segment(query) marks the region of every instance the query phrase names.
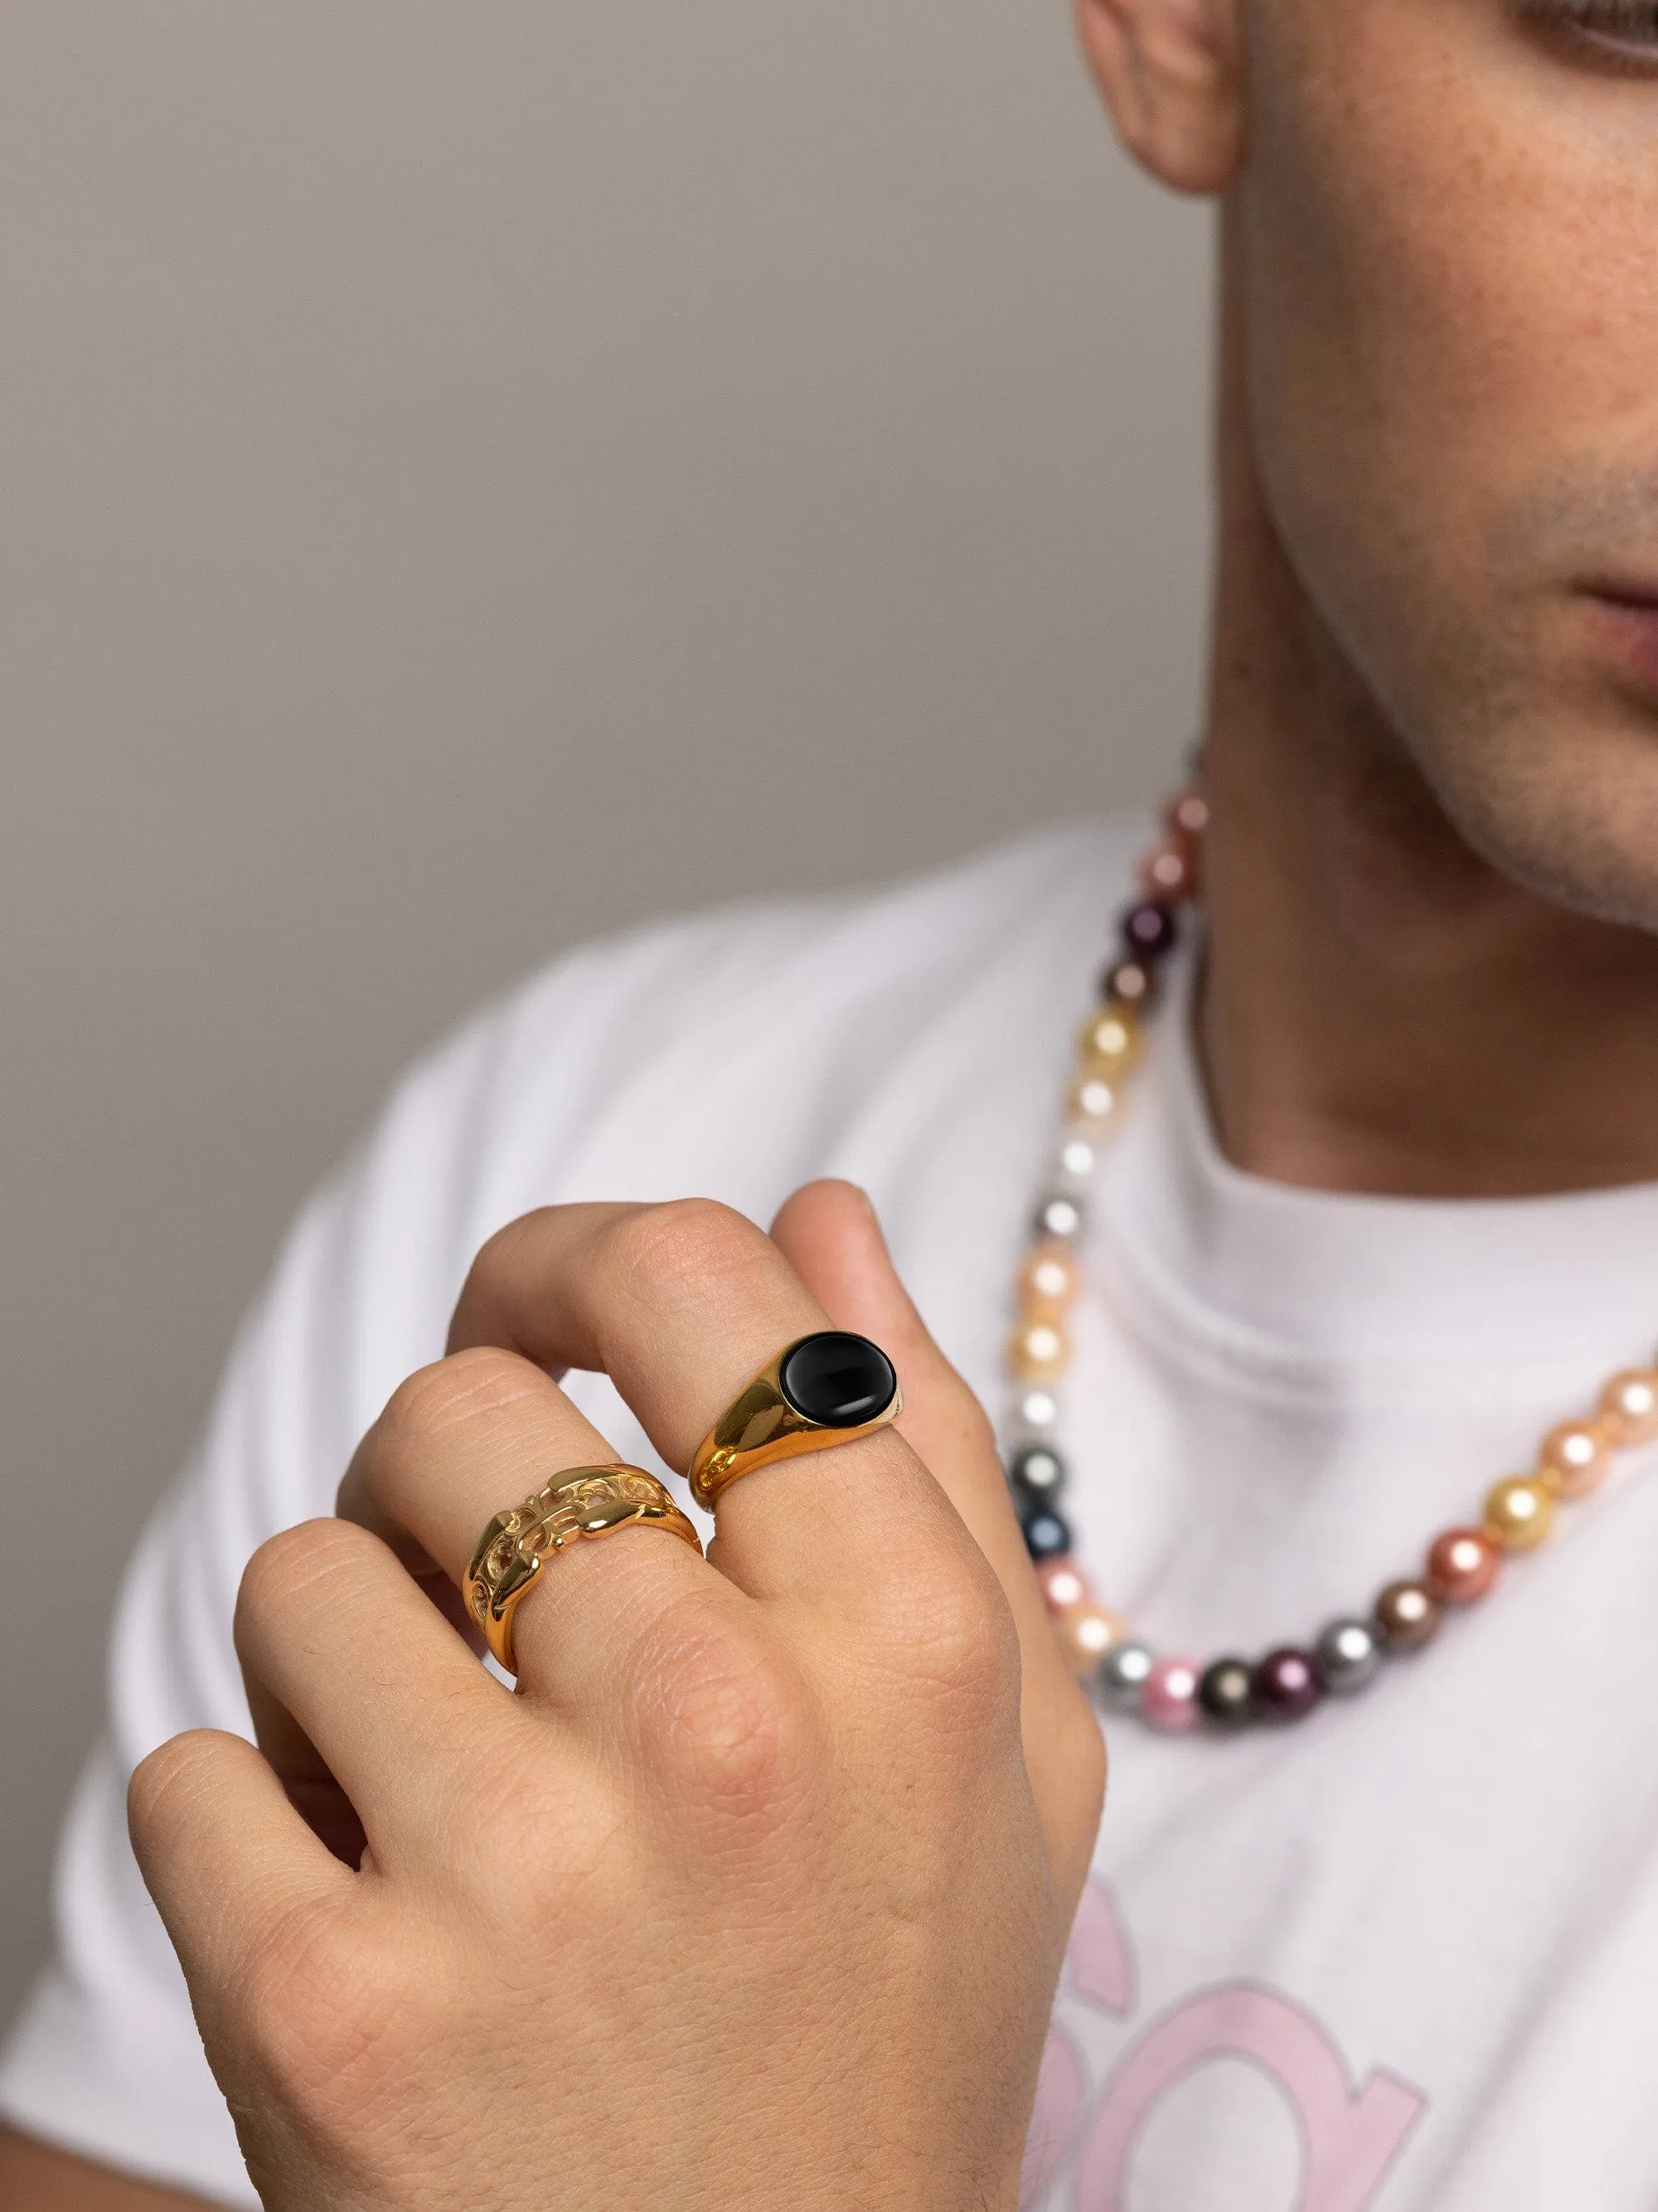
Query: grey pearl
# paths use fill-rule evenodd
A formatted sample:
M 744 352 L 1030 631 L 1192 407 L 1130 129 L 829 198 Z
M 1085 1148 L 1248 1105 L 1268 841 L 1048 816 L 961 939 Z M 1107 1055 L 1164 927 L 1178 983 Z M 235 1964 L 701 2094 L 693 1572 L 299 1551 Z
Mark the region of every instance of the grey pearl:
M 1327 1690 L 1334 1695 L 1350 1694 L 1363 1687 L 1376 1674 L 1382 1656 L 1377 1638 L 1370 1626 L 1358 1619 L 1346 1618 L 1330 1622 L 1317 1638 L 1314 1654 L 1321 1677 Z
M 1037 1234 L 1067 1242 L 1079 1234 L 1084 1224 L 1084 1209 L 1078 1195 L 1056 1190 L 1042 1199 L 1036 1210 L 1034 1221 Z
M 1153 1653 L 1143 1644 L 1127 1640 L 1112 1647 L 1102 1659 L 1096 1674 L 1100 1692 L 1106 1702 L 1121 1711 L 1138 1708 L 1140 1692 L 1154 1663 Z

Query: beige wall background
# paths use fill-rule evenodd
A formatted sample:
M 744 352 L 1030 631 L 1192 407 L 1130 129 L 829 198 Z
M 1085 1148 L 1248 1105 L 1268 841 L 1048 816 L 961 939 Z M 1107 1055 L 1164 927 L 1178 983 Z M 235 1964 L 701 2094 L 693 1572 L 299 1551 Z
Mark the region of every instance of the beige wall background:
M 295 1201 L 361 1125 L 400 1062 L 481 994 L 587 933 L 733 890 L 867 878 L 938 859 L 1045 817 L 1149 800 L 1194 721 L 1206 557 L 1206 221 L 1145 188 L 1112 149 L 1073 51 L 1064 0 L 705 0 L 677 9 L 546 0 L 0 0 L 0 2012 L 43 1953 L 50 1839 L 99 1705 L 102 1632 L 126 1547 L 189 1445 L 228 1336 Z

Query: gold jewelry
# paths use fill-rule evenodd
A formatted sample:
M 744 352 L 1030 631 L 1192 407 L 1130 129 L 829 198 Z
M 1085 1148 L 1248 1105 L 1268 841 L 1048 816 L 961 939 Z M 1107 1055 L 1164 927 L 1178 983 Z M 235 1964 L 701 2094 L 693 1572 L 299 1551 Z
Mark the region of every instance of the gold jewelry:
M 693 1497 L 704 1510 L 712 1510 L 719 1496 L 739 1478 L 768 1462 L 855 1441 L 892 1422 L 903 1407 L 896 1370 L 885 1354 L 865 1337 L 827 1330 L 799 1340 L 786 1347 L 744 1387 L 715 1423 L 693 1457 L 688 1478 Z
M 580 1538 L 598 1538 L 632 1523 L 664 1528 L 702 1553 L 697 1531 L 661 1482 L 644 1470 L 625 1465 L 569 1469 L 520 1505 L 496 1515 L 485 1528 L 473 1556 L 465 1586 L 468 1610 L 485 1637 L 490 1652 L 505 1671 L 516 1674 L 512 1617 L 549 1556 L 555 1556 Z

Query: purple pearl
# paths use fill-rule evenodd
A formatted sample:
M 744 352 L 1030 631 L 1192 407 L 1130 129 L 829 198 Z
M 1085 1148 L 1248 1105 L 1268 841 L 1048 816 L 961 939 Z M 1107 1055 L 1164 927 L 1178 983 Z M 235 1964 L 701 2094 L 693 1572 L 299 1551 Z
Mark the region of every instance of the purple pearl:
M 1123 944 L 1133 957 L 1154 959 L 1166 954 L 1175 944 L 1178 932 L 1175 916 L 1170 908 L 1157 900 L 1147 899 L 1130 908 L 1121 920 Z
M 1309 1653 L 1296 1648 L 1282 1648 L 1270 1653 L 1259 1662 L 1253 1674 L 1252 1689 L 1255 1706 L 1264 1718 L 1288 1722 L 1305 1717 L 1320 1701 L 1324 1693 L 1315 1661 Z

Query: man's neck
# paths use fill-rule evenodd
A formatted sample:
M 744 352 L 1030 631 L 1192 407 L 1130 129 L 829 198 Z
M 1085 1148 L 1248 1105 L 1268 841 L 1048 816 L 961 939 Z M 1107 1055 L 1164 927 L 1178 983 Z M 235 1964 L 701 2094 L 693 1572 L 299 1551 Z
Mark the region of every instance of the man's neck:
M 1504 879 L 1466 845 L 1339 654 L 1277 544 L 1235 421 L 1222 427 L 1223 539 L 1206 783 L 1212 805 L 1205 861 L 1208 941 L 1198 1035 L 1216 1125 L 1225 1152 L 1238 1166 L 1281 1182 L 1323 1188 L 1428 1196 L 1515 1196 L 1658 1179 L 1658 939 L 1570 912 Z

